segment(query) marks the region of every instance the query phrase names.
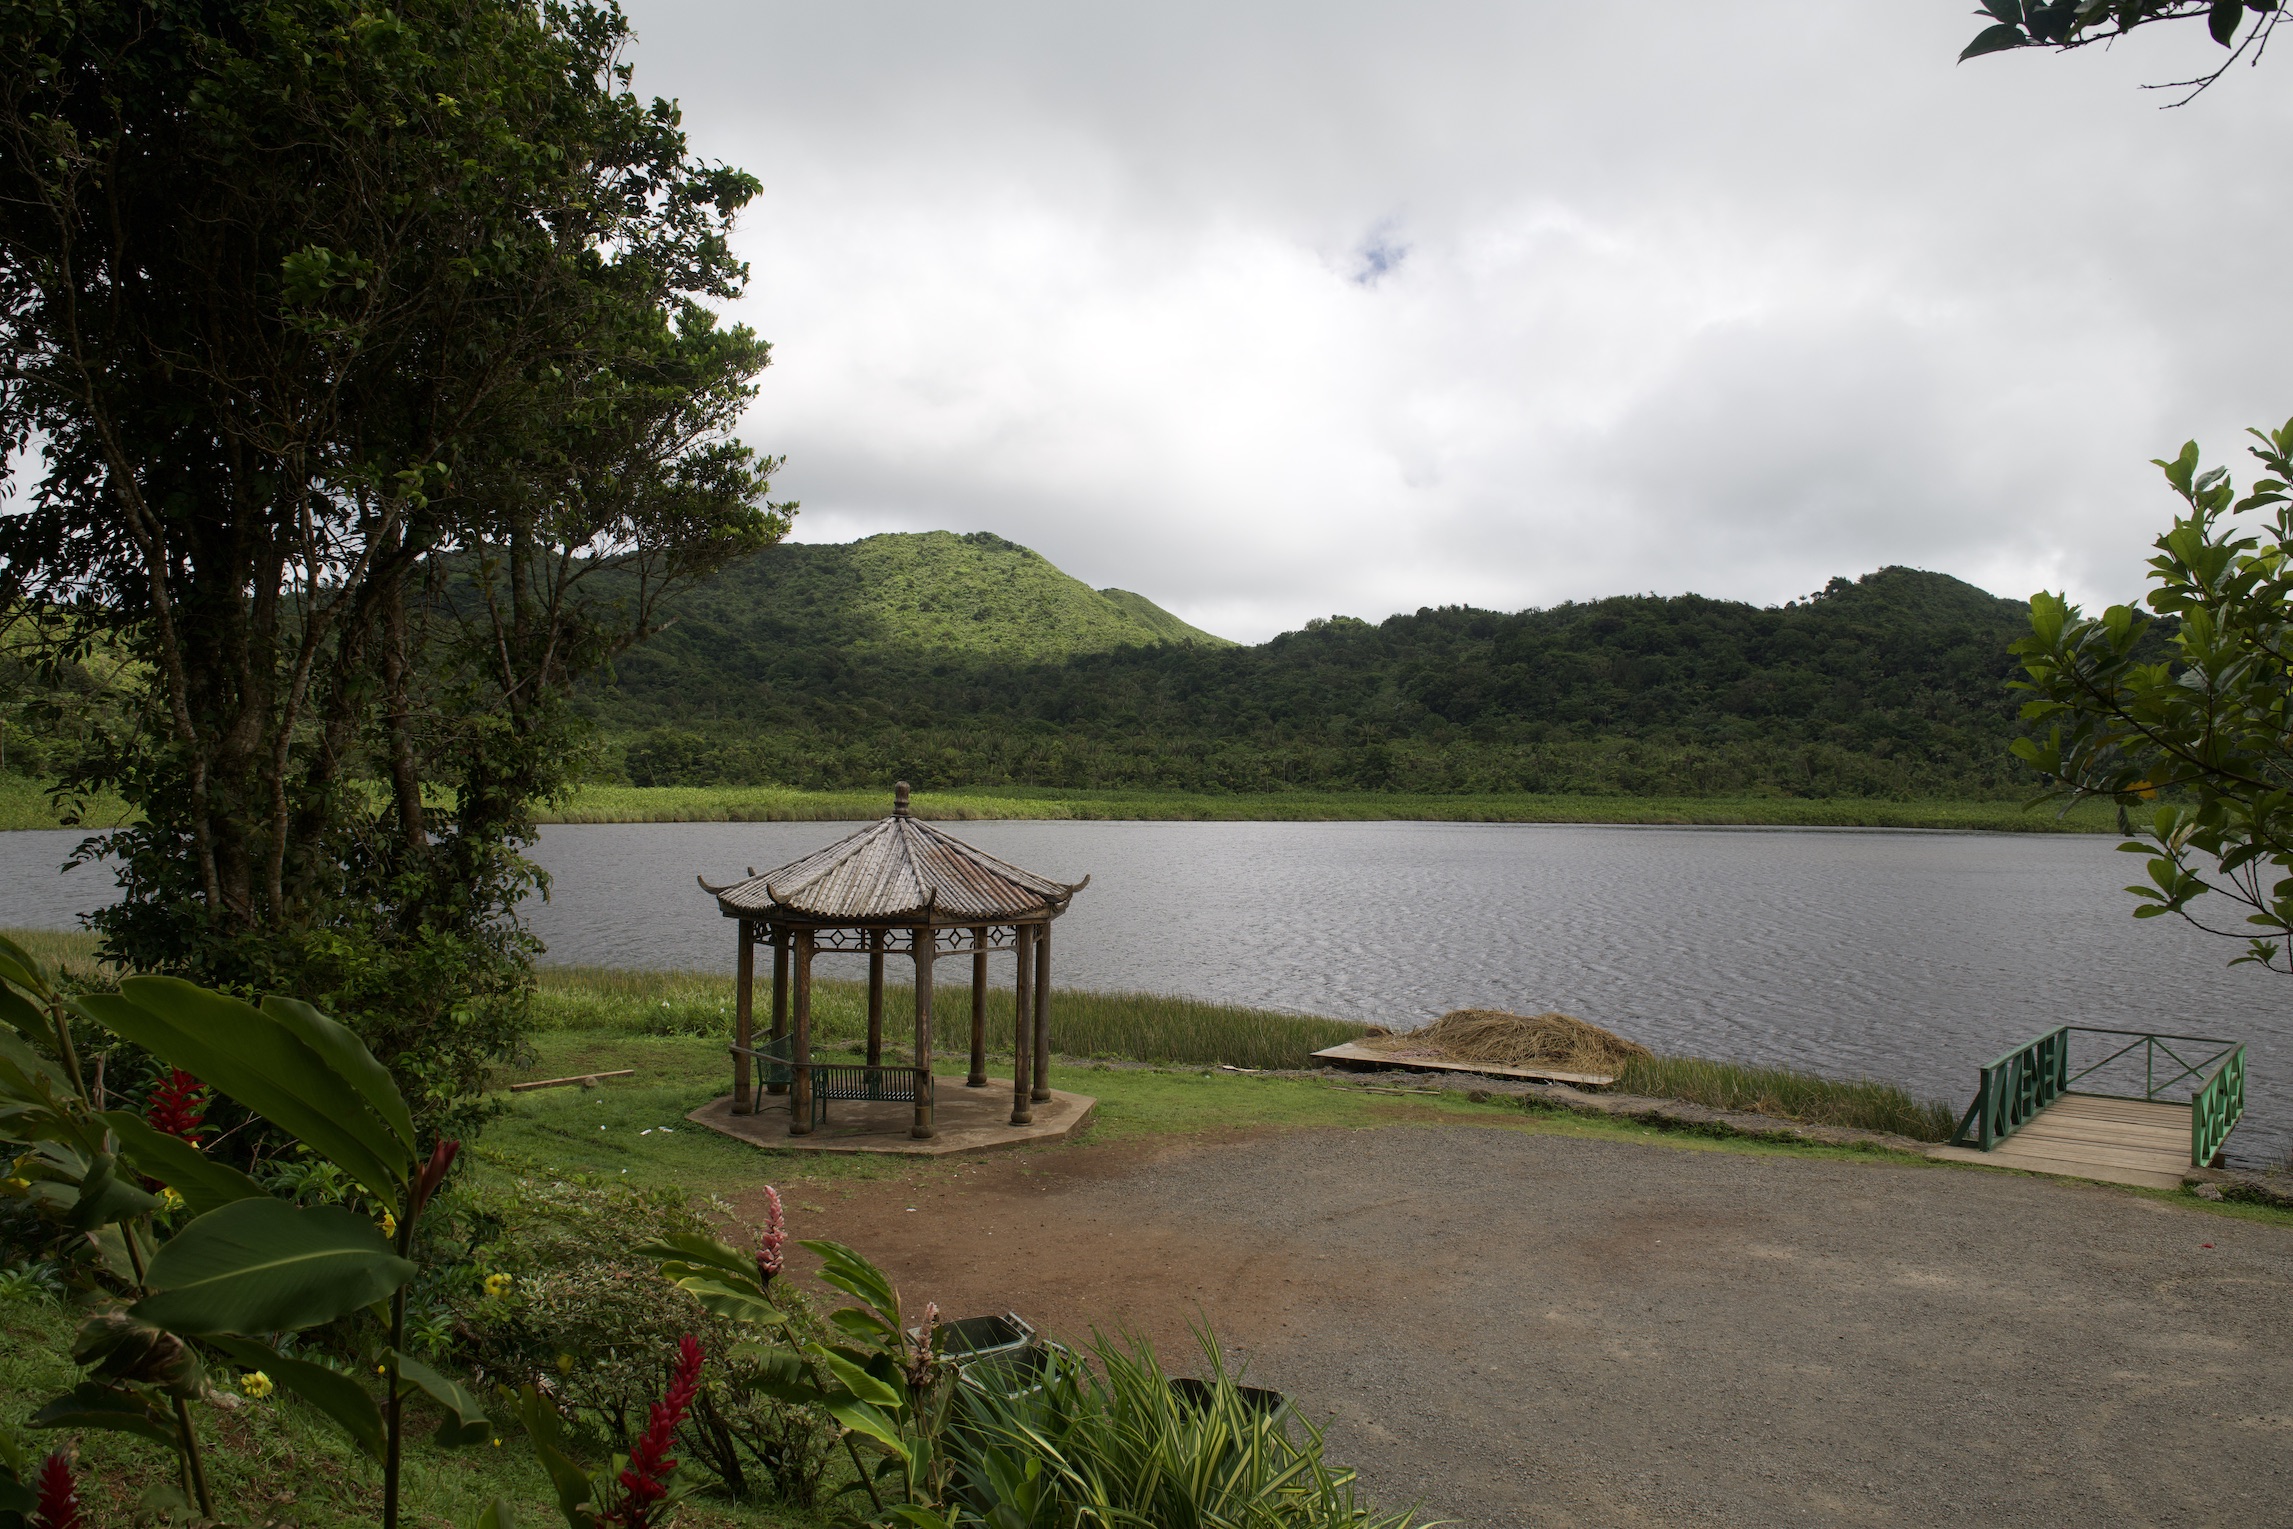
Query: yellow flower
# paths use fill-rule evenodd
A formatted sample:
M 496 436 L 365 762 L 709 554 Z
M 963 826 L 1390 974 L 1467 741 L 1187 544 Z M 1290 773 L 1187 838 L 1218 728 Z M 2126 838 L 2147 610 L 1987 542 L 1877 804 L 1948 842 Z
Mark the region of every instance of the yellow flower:
M 240 1389 L 251 1398 L 260 1399 L 270 1396 L 274 1390 L 274 1384 L 265 1372 L 255 1371 L 242 1374 L 239 1380 Z
M 498 1272 L 488 1275 L 483 1282 L 484 1293 L 490 1298 L 499 1299 L 506 1297 L 512 1290 L 515 1280 L 509 1273 Z
M 397 1224 L 393 1215 L 386 1210 L 382 1215 L 379 1225 L 382 1232 L 386 1238 L 394 1236 L 397 1229 Z
M 163 1209 L 170 1212 L 182 1208 L 186 1203 L 183 1197 L 172 1187 L 162 1187 L 160 1198 Z
M 560 1372 L 564 1374 L 571 1374 L 575 1365 L 574 1357 L 569 1353 L 561 1353 L 557 1356 L 556 1365 Z

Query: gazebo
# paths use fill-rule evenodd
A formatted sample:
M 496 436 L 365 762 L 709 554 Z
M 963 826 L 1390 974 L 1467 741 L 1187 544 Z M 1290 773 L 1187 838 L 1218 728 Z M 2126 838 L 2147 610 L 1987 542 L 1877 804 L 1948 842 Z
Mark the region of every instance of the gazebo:
M 897 784 L 892 815 L 777 870 L 719 886 L 697 878 L 739 930 L 731 1113 L 757 1113 L 756 1082 L 769 1094 L 789 1094 L 789 1134 L 808 1135 L 823 1122 L 831 1100 L 913 1101 L 912 1138 L 933 1137 L 933 973 L 938 958 L 967 955 L 972 958 L 969 1088 L 985 1088 L 985 1014 L 991 954 L 1009 950 L 1016 958 L 1012 1126 L 1030 1125 L 1033 1105 L 1050 1099 L 1050 926 L 1089 879 L 1071 885 L 1050 880 L 992 857 L 911 816 L 909 785 Z M 868 1025 L 864 1065 L 817 1063 L 812 1057 L 812 975 L 815 956 L 864 953 L 868 958 Z M 914 962 L 915 1042 L 912 1066 L 883 1061 L 885 960 L 903 954 Z M 773 950 L 770 1032 L 762 1046 L 754 1037 L 754 950 L 760 939 Z

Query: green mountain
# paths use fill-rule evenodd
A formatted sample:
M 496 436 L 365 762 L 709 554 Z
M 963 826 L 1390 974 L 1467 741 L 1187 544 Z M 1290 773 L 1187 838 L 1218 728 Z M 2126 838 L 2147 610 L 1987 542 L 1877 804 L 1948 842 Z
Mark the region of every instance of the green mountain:
M 2005 750 L 2019 725 L 2008 645 L 2026 630 L 2025 608 L 1947 576 L 1894 566 L 1776 608 L 1687 596 L 1627 596 L 1509 614 L 1450 606 L 1369 622 L 1335 616 L 1253 647 L 1220 643 L 1127 591 L 1090 591 L 1030 552 L 995 537 L 937 534 L 774 550 L 688 598 L 675 630 L 625 658 L 615 682 L 587 699 L 633 782 L 879 786 L 897 777 L 934 787 L 1007 784 L 1184 790 L 1362 789 L 1995 798 L 2025 793 L 2033 782 Z
M 1156 633 L 1159 641 L 1199 646 L 1226 647 L 1239 646 L 1231 640 L 1219 637 L 1191 626 L 1142 595 L 1122 589 L 1106 588 L 1096 592 L 1133 616 L 1136 620 Z
M 1228 646 L 1227 640 L 1199 631 L 1139 595 L 1117 590 L 1095 591 L 1031 550 L 992 534 L 939 532 L 877 535 L 847 544 L 785 544 L 768 549 L 718 577 L 679 603 L 675 626 L 645 650 L 678 670 L 715 656 L 798 647 L 831 647 L 856 652 L 908 652 L 1007 663 L 1065 659 L 1074 655 L 1169 643 Z M 628 670 L 641 677 L 648 667 L 641 657 Z

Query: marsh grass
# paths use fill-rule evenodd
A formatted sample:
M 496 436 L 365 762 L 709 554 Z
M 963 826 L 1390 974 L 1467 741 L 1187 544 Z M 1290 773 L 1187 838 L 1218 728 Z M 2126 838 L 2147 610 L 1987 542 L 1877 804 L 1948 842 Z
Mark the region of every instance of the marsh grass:
M 86 930 L 4 929 L 0 934 L 15 942 L 38 960 L 74 973 L 109 975 L 112 969 L 96 958 L 97 937 Z
M 120 826 L 133 817 L 123 800 L 108 793 L 91 794 L 77 804 L 78 825 L 65 823 L 55 802 L 49 795 L 46 781 L 20 775 L 0 774 L 0 830 L 49 829 L 76 826 L 97 830 Z
M 1313 1067 L 1312 1051 L 1363 1037 L 1368 1027 L 1351 1021 L 1211 1003 L 1163 995 L 1054 989 L 1053 1039 L 1060 1056 L 1186 1066 L 1285 1069 Z M 1898 1086 L 1869 1079 L 1835 1080 L 1800 1071 L 1689 1057 L 1659 1056 L 1627 1063 L 1616 1086 L 1620 1091 L 1827 1125 L 1890 1132 L 1929 1142 L 1948 1139 L 1957 1114 L 1946 1102 L 1920 1100 Z M 539 1029 L 575 1036 L 731 1037 L 735 991 L 731 977 L 717 973 L 566 966 L 540 968 L 535 1006 Z M 815 982 L 815 1045 L 823 1051 L 865 1051 L 865 983 L 832 978 Z M 936 989 L 935 1053 L 944 1062 L 968 1051 L 970 990 L 968 982 L 941 982 Z M 93 970 L 95 939 L 84 931 L 0 930 L 39 958 L 79 970 Z M 885 1023 L 886 1055 L 895 1059 L 910 1053 L 913 1029 L 913 989 L 888 984 Z M 986 1042 L 991 1055 L 1008 1058 L 1012 1047 L 1012 993 L 989 988 Z M 769 967 L 758 975 L 756 1026 L 761 1035 L 769 1022 Z M 969 962 L 948 962 L 968 976 Z
M 1628 1062 L 1616 1087 L 1626 1093 L 1683 1100 L 1713 1108 L 1750 1112 L 1807 1123 L 1894 1133 L 1924 1141 L 1946 1141 L 1956 1125 L 1956 1111 L 1941 1101 L 1921 1101 L 1900 1087 L 1870 1079 L 1834 1080 L 1799 1071 L 1695 1058 L 1660 1055 Z
M 1852 827 L 2041 832 L 2111 832 L 2116 818 L 2107 803 L 2084 803 L 2059 818 L 2052 810 L 2027 811 L 2016 801 L 1816 799 L 1784 797 L 1684 798 L 1540 794 L 1434 795 L 1368 791 L 1215 794 L 1140 790 L 1071 791 L 1053 787 L 1015 786 L 920 792 L 913 797 L 917 816 L 941 820 L 1450 821 L 1664 825 Z M 771 786 L 649 787 L 592 785 L 543 815 L 543 821 L 573 823 L 867 820 L 885 814 L 889 797 L 882 791 L 815 791 Z
M 1313 1067 L 1312 1051 L 1362 1037 L 1368 1028 L 1357 1023 L 1147 994 L 1059 990 L 1054 993 L 1053 1040 L 1060 1056 L 1182 1065 L 1285 1069 Z M 1660 1056 L 1626 1063 L 1617 1090 L 1812 1123 L 1895 1133 L 1921 1140 L 1947 1140 L 1957 1119 L 1948 1104 L 1917 1099 L 1898 1086 L 1868 1079 L 1834 1080 L 1799 1071 L 1688 1057 Z M 542 969 L 538 1006 L 544 1028 L 572 1032 L 730 1038 L 733 1024 L 733 983 L 729 977 L 707 973 L 564 967 Z M 864 1051 L 865 984 L 831 978 L 815 982 L 815 1046 L 822 1051 Z M 941 1061 L 963 1056 L 968 1048 L 969 984 L 942 982 L 936 989 L 935 1052 Z M 913 989 L 889 985 L 886 996 L 886 1056 L 898 1059 L 912 1048 Z M 1010 1055 L 1012 992 L 989 989 L 986 1044 L 991 1055 Z M 760 1035 L 768 1027 L 769 981 L 759 973 L 756 1025 Z
M 1287 1068 L 1312 1067 L 1311 1052 L 1360 1037 L 1368 1028 L 1358 1023 L 1148 994 L 1054 989 L 1051 1025 L 1054 1048 L 1063 1056 L 1191 1065 Z M 734 986 L 729 976 L 689 972 L 650 973 L 606 968 L 544 967 L 537 1004 L 543 1027 L 563 1030 L 730 1037 L 734 1020 Z M 847 979 L 814 980 L 815 1048 L 865 1051 L 866 983 Z M 935 1052 L 943 1058 L 968 1052 L 972 992 L 968 980 L 935 984 Z M 888 1058 L 912 1053 L 913 988 L 887 985 L 884 1031 Z M 988 988 L 985 1043 L 990 1054 L 1009 1056 L 1013 1041 L 1012 991 Z M 769 979 L 760 972 L 756 993 L 758 1034 L 769 1028 Z M 948 962 L 969 977 L 969 961 Z

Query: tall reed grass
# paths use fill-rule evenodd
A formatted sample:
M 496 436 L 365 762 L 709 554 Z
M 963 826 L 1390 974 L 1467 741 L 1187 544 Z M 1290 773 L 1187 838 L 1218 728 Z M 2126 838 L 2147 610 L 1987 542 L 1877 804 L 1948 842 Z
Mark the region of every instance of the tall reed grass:
M 1354 1022 L 1157 995 L 1053 989 L 1053 1046 L 1062 1056 L 1183 1065 L 1281 1069 L 1314 1067 L 1313 1051 L 1362 1037 L 1368 1027 Z M 1898 1086 L 1868 1079 L 1836 1080 L 1800 1071 L 1698 1058 L 1662 1055 L 1628 1062 L 1616 1085 L 1620 1091 L 1811 1123 L 1894 1133 L 1924 1141 L 1947 1140 L 1956 1124 L 1956 1111 L 1945 1102 L 1920 1100 Z M 535 1019 L 543 1030 L 731 1038 L 734 1020 L 734 983 L 723 973 L 544 966 L 538 973 Z M 814 984 L 815 1045 L 823 1051 L 864 1052 L 866 989 L 860 980 L 825 979 Z M 95 938 L 84 931 L 0 930 L 40 959 L 96 974 Z M 942 1059 L 967 1053 L 971 988 L 964 982 L 940 982 L 935 989 L 935 1050 Z M 886 996 L 886 1056 L 897 1058 L 913 1047 L 913 988 L 889 984 Z M 987 1043 L 990 1054 L 1009 1056 L 1012 1036 L 1012 992 L 988 989 Z M 756 1024 L 761 1035 L 769 1021 L 769 981 L 759 977 Z
M 1053 989 L 1051 1023 L 1052 1045 L 1061 1055 L 1189 1065 L 1288 1068 L 1313 1067 L 1311 1052 L 1360 1037 L 1368 1027 L 1357 1023 L 1149 994 Z M 688 972 L 648 973 L 606 968 L 544 967 L 537 1005 L 545 1028 L 730 1037 L 734 1014 L 734 982 L 724 975 Z M 812 994 L 815 1048 L 864 1050 L 866 1026 L 865 982 L 816 978 Z M 935 1052 L 943 1058 L 967 1053 L 971 1007 L 969 981 L 942 981 L 934 989 Z M 887 1057 L 911 1052 L 914 1018 L 912 987 L 887 986 L 884 1027 Z M 990 1054 L 1010 1055 L 1013 1029 L 1011 989 L 987 989 L 986 1042 Z M 756 1030 L 763 1034 L 769 1018 L 769 982 L 759 977 Z
M 1676 1099 L 1720 1109 L 1757 1113 L 1800 1122 L 1893 1133 L 1924 1141 L 1948 1140 L 1958 1116 L 1945 1102 L 1919 1100 L 1901 1087 L 1869 1079 L 1835 1080 L 1799 1071 L 1695 1058 L 1663 1055 L 1628 1062 L 1616 1086 L 1626 1093 Z
M 97 937 L 85 930 L 3 929 L 0 933 L 21 947 L 29 954 L 53 967 L 59 966 L 92 973 L 102 968 L 96 957 Z

